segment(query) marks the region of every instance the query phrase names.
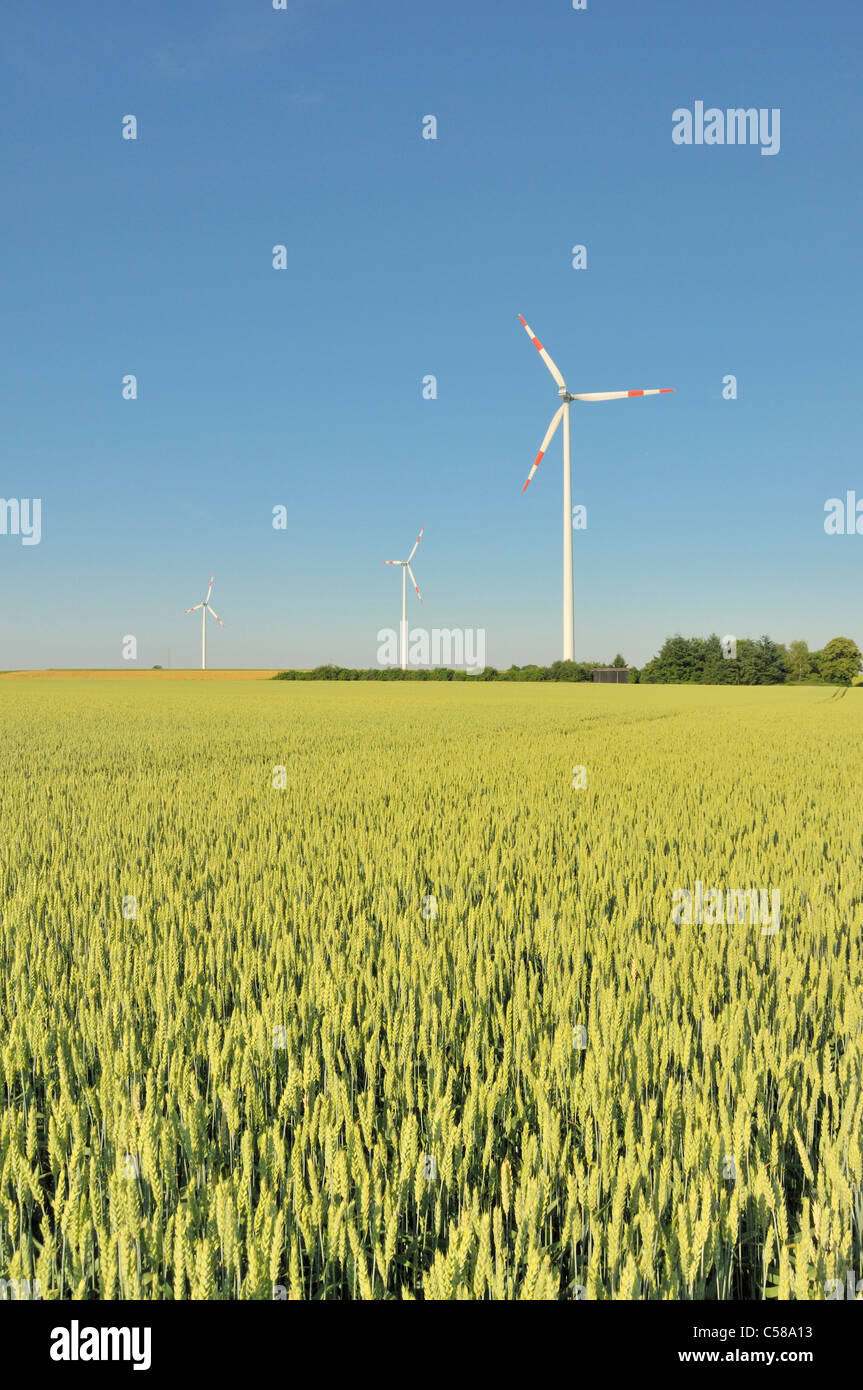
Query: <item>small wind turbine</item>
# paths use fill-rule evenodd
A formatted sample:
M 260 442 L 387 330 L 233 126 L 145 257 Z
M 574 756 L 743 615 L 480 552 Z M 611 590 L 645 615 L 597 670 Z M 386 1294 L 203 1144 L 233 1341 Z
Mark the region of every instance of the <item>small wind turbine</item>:
M 224 624 L 209 604 L 215 576 L 211 576 L 208 592 L 204 601 L 186 610 L 186 614 L 202 609 L 202 670 L 206 670 L 206 616 L 208 611 L 223 628 Z
M 407 670 L 407 650 L 408 628 L 406 606 L 406 581 L 409 574 L 420 602 L 423 602 L 414 576 L 410 566 L 410 561 L 414 555 L 424 532 L 424 526 L 420 532 L 407 560 L 395 560 L 383 561 L 389 565 L 401 565 L 403 570 L 402 599 L 401 640 L 400 646 L 401 652 L 401 670 Z
M 561 421 L 564 425 L 563 442 L 563 660 L 574 660 L 573 581 L 570 425 L 569 408 L 572 401 L 594 402 L 668 393 L 675 388 L 665 388 L 577 394 L 569 393 L 560 371 L 522 316 L 518 317 L 556 383 L 562 403 L 553 418 L 523 488 L 523 493 L 527 489 Z

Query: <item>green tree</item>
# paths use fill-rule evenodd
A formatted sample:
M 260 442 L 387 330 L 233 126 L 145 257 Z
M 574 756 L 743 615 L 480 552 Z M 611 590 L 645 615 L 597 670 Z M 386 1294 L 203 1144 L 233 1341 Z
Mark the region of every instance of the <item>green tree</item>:
M 705 663 L 704 641 L 697 638 L 687 639 L 678 634 L 667 638 L 658 655 L 645 665 L 641 674 L 641 681 L 645 683 L 688 683 L 700 681 Z
M 591 679 L 589 670 L 584 663 L 578 663 L 568 660 L 556 661 L 547 669 L 548 673 L 546 678 L 556 681 L 570 681 L 579 682 Z
M 861 653 L 854 640 L 844 637 L 837 637 L 828 642 L 821 652 L 820 673 L 825 680 L 848 684 L 861 669 Z
M 621 669 L 625 667 L 626 663 L 622 655 L 618 653 L 615 657 L 612 663 L 612 668 Z
M 701 676 L 702 683 L 714 685 L 737 684 L 740 680 L 738 661 L 725 658 L 720 639 L 716 634 L 711 634 L 704 644 L 704 663 Z
M 813 671 L 812 655 L 806 642 L 802 640 L 796 640 L 791 643 L 789 649 L 789 671 L 791 680 L 805 680 Z
M 757 642 L 746 639 L 738 640 L 737 647 L 741 684 L 760 685 L 784 683 L 788 672 L 788 654 L 783 645 L 774 642 L 765 634 Z

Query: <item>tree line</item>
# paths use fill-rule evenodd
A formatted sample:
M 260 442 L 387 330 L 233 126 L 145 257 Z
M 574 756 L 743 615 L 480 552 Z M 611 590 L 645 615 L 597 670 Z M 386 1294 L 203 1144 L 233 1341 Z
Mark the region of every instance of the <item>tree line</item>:
M 836 637 L 819 650 L 811 651 L 804 640 L 792 641 L 787 647 L 765 635 L 756 640 L 737 638 L 735 655 L 726 657 L 719 636 L 686 638 L 678 634 L 666 639 L 659 653 L 642 668 L 628 668 L 629 683 L 760 685 L 794 683 L 863 685 L 863 656 L 853 639 Z M 309 670 L 283 670 L 273 678 L 279 680 L 458 681 L 524 681 L 591 682 L 594 670 L 605 665 L 600 662 L 557 661 L 547 666 L 529 665 L 501 670 L 488 666 L 478 673 L 444 667 L 403 669 L 393 667 L 358 669 L 329 664 Z M 623 657 L 617 653 L 611 666 L 621 669 L 627 666 Z
M 804 640 L 792 641 L 787 647 L 765 635 L 758 639 L 737 639 L 735 655 L 726 657 L 719 636 L 685 638 L 677 634 L 666 640 L 659 653 L 639 671 L 630 671 L 630 679 L 645 683 L 683 683 L 756 685 L 794 683 L 852 684 L 859 678 L 863 659 L 855 641 L 846 637 L 835 637 L 820 650 L 811 651 Z

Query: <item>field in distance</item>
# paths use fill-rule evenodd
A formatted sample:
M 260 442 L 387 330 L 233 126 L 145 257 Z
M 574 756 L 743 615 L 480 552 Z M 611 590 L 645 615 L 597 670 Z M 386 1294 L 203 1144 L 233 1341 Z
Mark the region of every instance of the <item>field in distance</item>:
M 154 681 L 142 672 L 0 682 L 0 1277 L 37 1280 L 44 1299 L 763 1299 L 821 1299 L 863 1265 L 863 774 L 863 701 L 820 688 L 276 682 L 216 671 Z
M 10 671 L 0 671 L 0 679 L 21 680 L 118 680 L 131 682 L 153 680 L 242 681 L 272 679 L 277 673 L 277 669 L 267 670 L 253 670 L 241 669 L 233 670 L 133 669 L 108 668 L 104 669 L 57 669 Z

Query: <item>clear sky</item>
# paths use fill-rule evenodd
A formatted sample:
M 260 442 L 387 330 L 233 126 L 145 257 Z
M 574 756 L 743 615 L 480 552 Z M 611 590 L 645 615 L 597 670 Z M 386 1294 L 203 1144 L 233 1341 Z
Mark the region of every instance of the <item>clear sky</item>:
M 824 502 L 853 488 L 861 499 L 861 8 L 849 2 L 592 0 L 579 12 L 566 0 L 292 1 L 280 12 L 267 0 L 80 0 L 76 4 L 6 6 L 0 36 L 2 497 L 42 499 L 42 542 L 0 534 L 0 668 L 122 665 L 122 637 L 137 636 L 140 665 L 195 666 L 201 657 L 199 616 L 184 616 L 216 572 L 208 664 L 225 667 L 376 663 L 378 629 L 399 624 L 401 576 L 380 562 L 404 556 L 425 524 L 414 566 L 425 606 L 411 594 L 413 625 L 485 628 L 491 665 L 553 660 L 561 655 L 561 443 L 558 435 L 526 495 L 521 488 L 557 402 L 555 387 L 517 320 L 522 312 L 577 391 L 675 386 L 676 395 L 574 407 L 574 500 L 587 506 L 588 530 L 575 532 L 576 658 L 644 662 L 672 631 L 806 639 L 813 648 L 842 633 L 863 644 L 863 536 L 826 536 Z M 781 110 L 781 149 L 674 144 L 671 113 L 695 105 Z M 124 375 L 138 377 L 138 400 L 122 399 Z M 138 140 L 122 139 L 123 116 L 137 118 Z M 587 269 L 572 269 L 572 246 L 587 247 Z M 287 247 L 287 270 L 272 269 L 274 245 Z M 425 375 L 437 376 L 438 399 L 422 399 Z M 725 375 L 737 376 L 738 399 L 722 399 Z M 272 507 L 287 507 L 287 529 L 273 530 Z M 436 116 L 438 139 L 422 139 L 424 116 Z

